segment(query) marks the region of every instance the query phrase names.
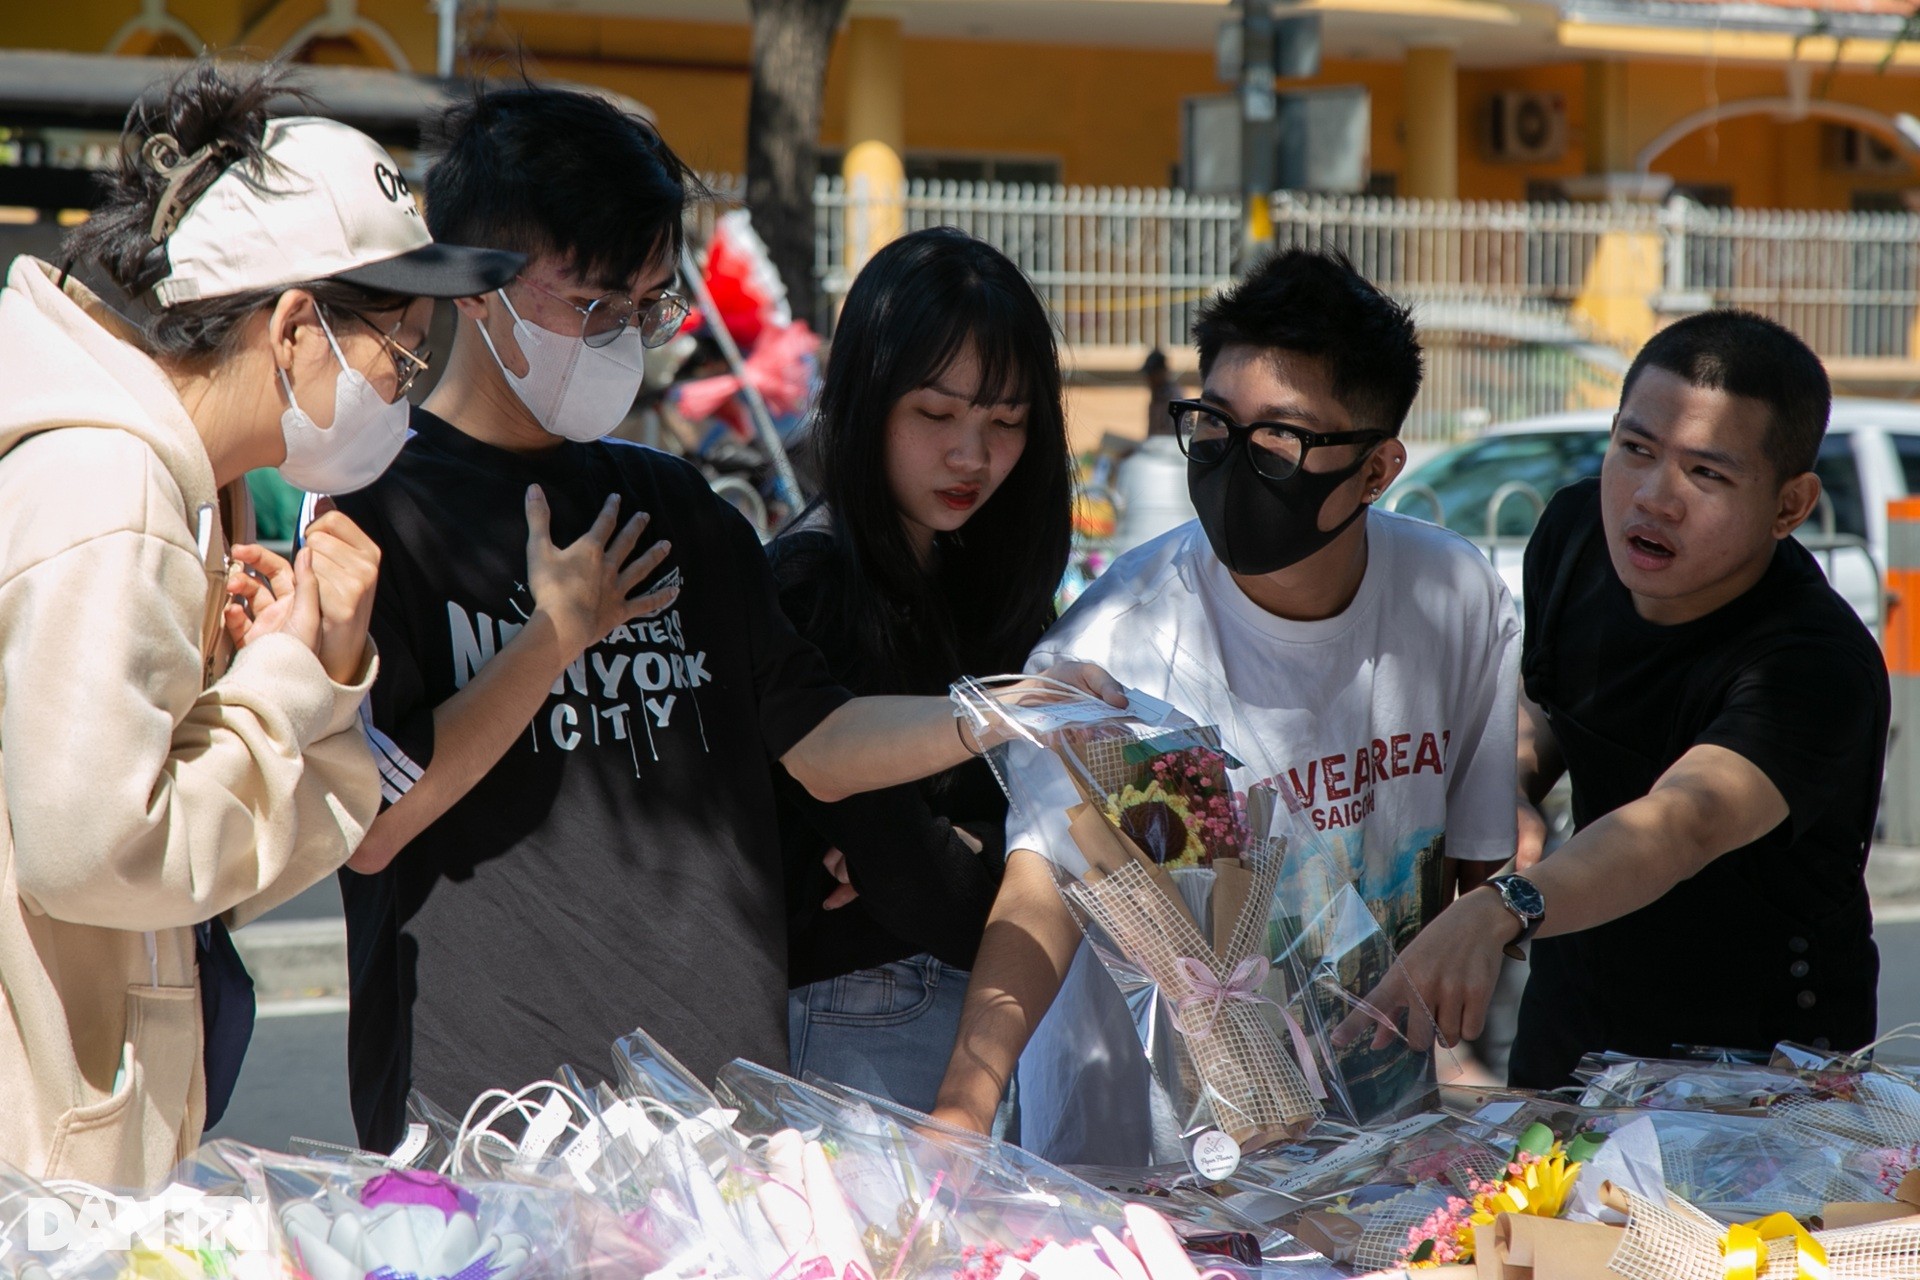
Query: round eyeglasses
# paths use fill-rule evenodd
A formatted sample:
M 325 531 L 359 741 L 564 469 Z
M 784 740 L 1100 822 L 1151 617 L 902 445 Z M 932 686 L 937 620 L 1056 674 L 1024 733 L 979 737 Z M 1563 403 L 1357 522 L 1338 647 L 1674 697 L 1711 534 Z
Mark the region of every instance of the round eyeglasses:
M 651 350 L 663 346 L 676 335 L 690 313 L 689 302 L 678 294 L 664 293 L 650 304 L 637 305 L 627 295 L 607 294 L 583 306 L 523 276 L 517 281 L 566 305 L 582 314 L 581 340 L 589 347 L 598 349 L 610 345 L 630 326 L 636 326 L 643 346 Z
M 365 325 L 381 343 L 393 365 L 397 376 L 396 400 L 406 397 L 420 375 L 429 369 L 432 356 L 432 351 L 424 346 L 416 351 L 398 342 L 393 335 L 404 321 L 397 322 L 392 330 L 383 330 L 368 317 L 358 312 L 341 308 L 341 313 Z
M 1308 453 L 1316 447 L 1355 443 L 1373 443 L 1385 438 L 1385 433 L 1374 431 L 1318 432 L 1291 424 L 1267 422 L 1240 424 L 1215 406 L 1196 400 L 1175 400 L 1167 406 L 1181 451 L 1191 460 L 1207 466 L 1225 459 L 1236 440 L 1244 441 L 1255 472 L 1278 481 L 1293 477 L 1301 468 Z

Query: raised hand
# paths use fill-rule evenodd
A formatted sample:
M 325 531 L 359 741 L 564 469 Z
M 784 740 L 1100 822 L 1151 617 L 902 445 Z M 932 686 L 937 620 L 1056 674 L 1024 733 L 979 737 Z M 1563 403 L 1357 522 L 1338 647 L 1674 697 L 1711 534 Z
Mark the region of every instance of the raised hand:
M 373 540 L 325 497 L 317 504 L 318 517 L 305 529 L 303 553 L 310 552 L 319 589 L 320 637 L 317 653 L 332 680 L 351 685 L 363 667 L 381 554 Z
M 320 646 L 321 614 L 318 583 L 313 570 L 311 552 L 303 548 L 291 563 L 278 554 L 252 543 L 232 546 L 227 588 L 230 598 L 223 612 L 223 623 L 237 650 L 271 634 L 288 633 L 317 654 Z
M 611 494 L 593 524 L 580 538 L 562 549 L 551 540 L 549 506 L 540 486 L 531 486 L 526 494 L 528 578 L 537 614 L 545 614 L 555 628 L 565 652 L 574 657 L 624 622 L 658 613 L 671 605 L 680 592 L 676 584 L 634 598 L 631 593 L 656 571 L 672 548 L 664 539 L 626 565 L 648 523 L 649 515 L 637 513 L 615 532 L 620 500 Z

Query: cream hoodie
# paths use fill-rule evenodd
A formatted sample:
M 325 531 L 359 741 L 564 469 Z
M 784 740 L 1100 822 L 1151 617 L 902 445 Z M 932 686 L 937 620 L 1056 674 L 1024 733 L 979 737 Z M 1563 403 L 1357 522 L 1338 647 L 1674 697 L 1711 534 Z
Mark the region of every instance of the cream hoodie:
M 148 1188 L 198 1142 L 205 1109 L 193 925 L 221 914 L 239 925 L 328 875 L 352 852 L 378 808 L 378 775 L 357 726 L 357 709 L 374 676 L 372 659 L 353 688 L 333 684 L 314 654 L 293 637 L 268 636 L 225 662 L 204 660 L 225 578 L 212 467 L 195 429 L 161 370 L 120 336 L 125 328 L 76 283 L 59 290 L 47 265 L 20 257 L 0 293 L 0 806 L 0 1158 L 35 1175 Z

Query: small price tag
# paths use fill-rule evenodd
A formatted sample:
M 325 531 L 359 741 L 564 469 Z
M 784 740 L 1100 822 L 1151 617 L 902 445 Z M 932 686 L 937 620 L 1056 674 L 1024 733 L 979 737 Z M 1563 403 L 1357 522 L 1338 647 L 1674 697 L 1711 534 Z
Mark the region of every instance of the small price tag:
M 1128 701 L 1128 713 L 1151 724 L 1166 724 L 1169 720 L 1184 721 L 1184 717 L 1178 716 L 1172 704 L 1128 687 L 1125 691 Z
M 387 1158 L 388 1164 L 395 1167 L 410 1167 L 425 1149 L 429 1138 L 428 1126 L 423 1123 L 409 1123 L 404 1139 Z
M 1474 1120 L 1498 1127 L 1510 1121 L 1519 1111 L 1523 1104 L 1518 1100 L 1505 1100 L 1486 1104 L 1474 1116 Z
M 1028 731 L 1038 734 L 1049 733 L 1070 725 L 1080 725 L 1129 719 L 1133 713 L 1093 699 L 1072 698 L 1060 701 L 1018 706 L 1013 712 L 1014 716 Z
M 1309 1167 L 1297 1170 L 1273 1183 L 1275 1190 L 1290 1193 L 1327 1175 L 1361 1163 L 1442 1121 L 1443 1115 L 1435 1113 L 1416 1116 L 1381 1129 L 1361 1133 L 1324 1155 Z
M 1240 1144 L 1220 1130 L 1209 1130 L 1199 1135 L 1192 1144 L 1190 1159 L 1193 1167 L 1200 1177 L 1210 1182 L 1219 1182 L 1232 1175 L 1237 1169 L 1241 1160 Z
M 516 1163 L 529 1164 L 541 1159 L 566 1130 L 572 1118 L 572 1105 L 560 1094 L 554 1093 L 528 1125 L 519 1149 Z
M 663 1136 L 661 1129 L 646 1115 L 644 1108 L 632 1100 L 623 1099 L 604 1109 L 602 1121 L 614 1135 L 629 1138 L 644 1154 Z
M 603 1152 L 607 1135 L 607 1128 L 599 1120 L 590 1120 L 580 1134 L 562 1150 L 561 1157 L 570 1169 L 583 1192 L 592 1193 L 596 1186 L 588 1172 Z

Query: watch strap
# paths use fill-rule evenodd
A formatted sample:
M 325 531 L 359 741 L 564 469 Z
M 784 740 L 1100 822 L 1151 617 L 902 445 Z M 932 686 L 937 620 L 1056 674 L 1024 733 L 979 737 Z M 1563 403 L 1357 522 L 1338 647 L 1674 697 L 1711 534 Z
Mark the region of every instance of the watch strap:
M 1521 924 L 1522 928 L 1519 935 L 1503 947 L 1504 953 L 1517 960 L 1524 960 L 1528 957 L 1524 947 L 1530 941 L 1544 919 L 1544 912 L 1537 915 L 1529 915 L 1514 904 L 1508 893 L 1507 885 L 1510 881 L 1524 878 L 1513 875 L 1504 875 L 1491 878 L 1486 884 L 1498 893 L 1504 906 Z M 1530 886 L 1531 881 L 1522 881 Z

